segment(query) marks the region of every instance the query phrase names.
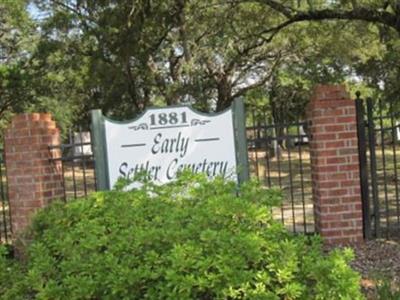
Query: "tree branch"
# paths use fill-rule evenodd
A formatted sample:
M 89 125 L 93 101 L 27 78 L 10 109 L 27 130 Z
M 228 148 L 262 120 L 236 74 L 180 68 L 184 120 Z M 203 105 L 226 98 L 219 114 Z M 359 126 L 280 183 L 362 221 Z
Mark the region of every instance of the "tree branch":
M 271 67 L 268 74 L 265 74 L 265 76 L 263 78 L 256 82 L 238 90 L 237 92 L 232 95 L 232 98 L 236 98 L 237 97 L 242 96 L 248 91 L 264 85 L 267 81 L 271 79 L 274 73 L 275 69 L 279 66 L 281 61 L 281 57 L 279 55 Z
M 265 30 L 264 33 L 269 33 L 274 35 L 284 28 L 292 24 L 304 21 L 336 20 L 355 20 L 381 24 L 388 26 L 396 30 L 400 35 L 400 12 L 393 13 L 383 10 L 379 10 L 371 8 L 363 7 L 358 6 L 351 10 L 333 9 L 325 9 L 305 11 L 299 11 L 292 13 L 295 11 L 287 7 L 277 1 L 269 0 L 255 0 L 249 2 L 255 2 L 266 5 L 285 16 L 286 20 L 275 27 Z
M 287 18 L 291 18 L 292 16 L 292 9 L 280 3 L 282 1 L 266 0 L 259 0 L 255 2 L 258 2 L 264 4 L 270 7 L 276 11 L 282 14 Z

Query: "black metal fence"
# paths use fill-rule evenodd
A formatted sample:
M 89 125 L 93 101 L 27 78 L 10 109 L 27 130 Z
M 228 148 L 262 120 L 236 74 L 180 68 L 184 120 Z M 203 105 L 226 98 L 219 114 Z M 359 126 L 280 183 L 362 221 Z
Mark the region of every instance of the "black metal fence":
M 4 161 L 4 153 L 3 149 L 0 149 L 0 244 L 7 243 L 11 241 L 11 221 L 8 197 L 6 171 Z
M 315 232 L 312 196 L 311 167 L 307 131 L 307 123 L 303 121 L 284 123 L 273 123 L 265 110 L 247 107 L 247 126 L 246 130 L 251 174 L 259 179 L 266 188 L 275 186 L 281 188 L 285 196 L 282 204 L 272 211 L 275 218 L 280 220 L 286 227 L 294 232 L 311 233 Z M 364 101 L 358 98 L 357 105 L 360 159 L 365 233 L 367 237 L 400 237 L 400 189 L 399 185 L 400 167 L 400 108 L 393 103 L 387 103 L 370 99 Z M 70 133 L 67 143 L 49 147 L 49 151 L 56 151 L 59 155 L 53 161 L 62 161 L 64 196 L 65 200 L 87 195 L 96 189 L 95 164 L 89 131 L 78 130 Z M 0 242 L 10 242 L 11 224 L 3 153 L 0 148 Z
M 294 232 L 310 233 L 314 233 L 314 221 L 312 195 L 311 171 L 310 157 L 307 132 L 307 125 L 305 121 L 300 121 L 288 123 L 274 124 L 264 111 L 251 107 L 247 109 L 249 125 L 246 129 L 247 135 L 250 169 L 251 174 L 256 177 L 267 187 L 280 187 L 284 193 L 283 203 L 272 211 L 275 218 L 280 220 L 288 229 Z
M 294 232 L 313 233 L 314 229 L 310 159 L 308 143 L 308 137 L 306 133 L 306 122 L 293 122 L 289 124 L 270 124 L 266 116 L 265 111 L 261 113 L 255 109 L 248 109 L 248 118 L 252 124 L 246 128 L 248 144 L 249 158 L 251 173 L 264 183 L 265 187 L 278 187 L 282 189 L 285 197 L 281 206 L 273 209 L 272 214 L 278 219 L 290 230 Z M 57 151 L 60 155 L 52 161 L 62 161 L 62 169 L 65 200 L 85 196 L 89 193 L 96 190 L 95 164 L 89 131 L 78 130 L 70 133 L 67 143 L 50 147 L 50 151 Z
M 400 238 L 400 190 L 399 186 L 400 164 L 400 109 L 392 102 L 387 103 L 380 100 L 367 99 L 366 101 L 357 98 L 357 107 L 359 135 L 359 146 L 363 204 L 364 222 L 365 235 L 369 238 L 373 237 Z
M 70 131 L 67 143 L 62 144 L 49 147 L 49 151 L 54 151 L 60 155 L 51 160 L 55 162 L 62 161 L 62 171 L 64 194 L 64 199 L 65 201 L 83 196 L 87 196 L 90 192 L 96 191 L 96 181 L 94 163 L 95 165 L 90 135 L 90 131 L 83 131 L 81 128 L 76 131 Z

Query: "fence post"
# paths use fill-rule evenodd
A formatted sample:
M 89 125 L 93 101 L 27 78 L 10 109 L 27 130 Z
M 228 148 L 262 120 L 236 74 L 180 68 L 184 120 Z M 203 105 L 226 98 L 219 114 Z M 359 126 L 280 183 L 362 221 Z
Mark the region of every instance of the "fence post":
M 18 238 L 25 228 L 29 226 L 32 215 L 39 209 L 44 207 L 54 199 L 63 198 L 61 163 L 49 162 L 53 155 L 59 155 L 56 150 L 49 151 L 48 145 L 60 144 L 60 135 L 55 123 L 52 119 L 50 114 L 44 113 L 33 113 L 31 114 L 23 114 L 14 116 L 8 128 L 5 133 L 4 143 L 5 160 L 7 172 L 7 177 L 11 218 L 11 225 L 14 239 Z
M 368 161 L 367 154 L 366 129 L 366 122 L 364 119 L 364 108 L 363 101 L 360 97 L 360 92 L 357 92 L 356 107 L 357 126 L 359 155 L 360 171 L 360 175 L 361 193 L 363 209 L 363 220 L 364 236 L 367 240 L 371 238 L 371 223 L 370 212 L 369 195 L 369 191 L 368 168 L 367 169 Z
M 320 233 L 326 245 L 341 245 L 363 242 L 362 202 L 361 197 L 358 148 L 356 111 L 355 102 L 351 99 L 343 86 L 329 85 L 320 85 L 315 88 L 313 96 L 307 110 L 311 136 L 310 147 L 311 170 L 312 174 L 314 211 L 316 231 Z

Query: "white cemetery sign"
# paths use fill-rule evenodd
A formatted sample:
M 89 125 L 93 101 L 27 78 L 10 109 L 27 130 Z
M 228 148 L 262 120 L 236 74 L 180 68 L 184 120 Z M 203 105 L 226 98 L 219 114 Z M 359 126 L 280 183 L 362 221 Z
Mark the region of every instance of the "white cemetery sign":
M 174 179 L 181 170 L 188 169 L 195 173 L 203 172 L 210 178 L 220 175 L 233 180 L 237 180 L 237 170 L 243 169 L 241 175 L 245 180 L 247 169 L 247 152 L 245 162 L 241 163 L 240 151 L 245 152 L 244 121 L 242 115 L 240 122 L 242 126 L 238 125 L 238 115 L 243 114 L 243 106 L 240 100 L 236 104 L 240 109 L 231 108 L 219 114 L 205 114 L 198 112 L 187 106 L 180 106 L 161 108 L 151 108 L 147 110 L 139 117 L 131 121 L 121 122 L 114 121 L 102 116 L 100 110 L 92 111 L 92 127 L 95 147 L 96 173 L 99 189 L 111 189 L 119 178 L 133 179 L 136 174 L 145 172 L 151 180 L 157 183 L 165 183 Z M 238 143 L 240 132 L 244 135 L 240 139 L 242 144 Z

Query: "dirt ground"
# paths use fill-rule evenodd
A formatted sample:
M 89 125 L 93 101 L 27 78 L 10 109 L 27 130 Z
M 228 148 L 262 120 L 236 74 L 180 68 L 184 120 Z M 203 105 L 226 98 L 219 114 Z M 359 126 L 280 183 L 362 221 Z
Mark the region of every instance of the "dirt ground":
M 362 277 L 361 285 L 364 292 L 368 299 L 382 299 L 377 297 L 377 285 L 385 281 L 386 283 L 390 284 L 392 291 L 398 291 L 400 288 L 400 240 L 395 241 L 393 240 L 372 240 L 354 248 L 356 257 L 351 266 L 356 270 L 361 273 Z M 389 299 L 400 299 L 400 293 L 394 298 Z

